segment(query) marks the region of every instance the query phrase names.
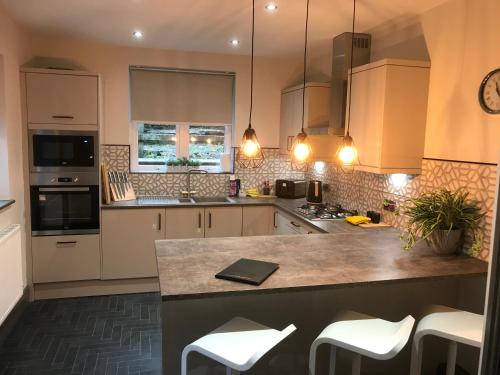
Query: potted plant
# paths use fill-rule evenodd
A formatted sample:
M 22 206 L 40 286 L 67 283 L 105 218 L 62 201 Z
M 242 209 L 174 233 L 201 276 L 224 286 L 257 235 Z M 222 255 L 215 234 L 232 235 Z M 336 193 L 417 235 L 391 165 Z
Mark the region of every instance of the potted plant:
M 197 161 L 191 160 L 185 157 L 181 157 L 183 158 L 169 159 L 166 163 L 168 167 L 168 171 L 175 172 L 184 172 L 190 169 L 196 168 L 200 166 L 200 163 Z
M 472 254 L 480 249 L 482 241 L 482 235 L 477 231 L 479 222 L 484 215 L 477 201 L 468 200 L 469 193 L 463 189 L 452 191 L 444 189 L 434 192 L 424 194 L 417 198 L 407 200 L 398 210 L 397 214 L 406 216 L 408 220 L 405 225 L 401 238 L 404 242 L 403 248 L 407 251 L 411 249 L 419 239 L 426 240 L 434 252 L 442 255 L 455 253 L 463 243 L 465 231 L 470 231 L 473 239 L 471 250 Z

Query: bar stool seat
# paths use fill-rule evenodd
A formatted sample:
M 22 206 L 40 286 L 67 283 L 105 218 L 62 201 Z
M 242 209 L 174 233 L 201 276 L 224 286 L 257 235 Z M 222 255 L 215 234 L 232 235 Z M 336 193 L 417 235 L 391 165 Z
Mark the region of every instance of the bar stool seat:
M 190 344 L 185 347 L 182 353 L 181 374 L 187 375 L 187 358 L 190 352 L 194 351 L 204 355 L 226 366 L 227 370 L 227 374 L 237 373 L 240 371 L 247 371 L 264 355 L 297 329 L 292 323 L 282 331 L 276 330 L 244 318 L 236 317 L 213 331 Z
M 360 374 L 361 356 L 365 356 L 379 360 L 387 360 L 393 358 L 407 343 L 413 327 L 415 320 L 412 316 L 408 316 L 399 322 L 392 322 L 372 317 L 368 315 L 351 311 L 345 311 L 337 315 L 333 323 L 326 327 L 314 341 L 310 350 L 310 358 L 309 365 L 311 374 L 315 375 L 316 356 L 316 352 L 319 345 L 323 344 L 327 344 L 331 345 L 330 360 L 330 375 L 335 374 L 336 348 L 339 347 L 348 350 L 356 354 L 352 367 L 352 374 Z
M 457 342 L 479 348 L 481 347 L 484 322 L 483 315 L 472 313 L 451 308 L 446 306 L 435 305 L 429 307 L 427 315 L 419 321 L 415 333 L 412 350 L 411 375 L 420 375 L 423 355 L 423 340 L 426 335 L 431 335 L 436 336 L 450 340 L 448 351 L 447 371 L 446 374 L 451 375 L 455 372 L 457 348 Z

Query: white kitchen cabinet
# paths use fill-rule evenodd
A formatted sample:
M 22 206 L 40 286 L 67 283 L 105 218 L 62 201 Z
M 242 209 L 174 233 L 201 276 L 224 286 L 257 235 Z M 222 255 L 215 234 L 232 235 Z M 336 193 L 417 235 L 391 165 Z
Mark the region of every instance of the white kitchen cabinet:
M 196 238 L 203 238 L 205 234 L 205 225 L 204 208 L 168 208 L 166 211 L 165 225 L 166 231 L 166 238 L 169 239 Z
M 99 235 L 82 235 L 48 236 L 32 237 L 33 283 L 61 282 L 66 281 L 86 280 L 99 279 L 101 272 L 101 261 L 99 241 Z
M 275 211 L 273 206 L 248 206 L 243 208 L 243 217 L 242 236 L 254 236 L 269 235 L 273 234 L 273 216 Z
M 209 207 L 205 209 L 205 238 L 222 237 L 236 237 L 242 235 L 242 207 Z
M 26 96 L 27 118 L 28 124 L 54 124 L 77 125 L 85 125 L 98 126 L 98 76 L 94 75 L 47 73 L 42 73 L 28 72 L 26 75 Z
M 321 233 L 320 231 L 300 220 L 288 214 L 281 210 L 275 210 L 274 217 L 274 228 L 273 235 L 278 235 L 309 234 Z
M 282 91 L 281 96 L 280 123 L 280 152 L 285 154 L 289 151 L 294 138 L 300 130 L 302 125 L 302 101 L 303 85 L 298 85 Z M 305 116 L 305 128 L 311 128 L 324 127 L 328 126 L 330 111 L 330 83 L 310 82 L 306 84 L 304 118 Z
M 154 241 L 166 238 L 165 208 L 135 208 L 133 209 L 107 209 L 102 211 L 102 273 L 103 279 L 119 279 L 153 277 L 158 276 Z
M 390 173 L 420 174 L 424 148 L 430 66 L 429 62 L 387 59 L 354 68 L 352 76 L 352 96 L 350 133 L 358 149 L 360 165 L 356 169 L 368 172 L 385 174 Z

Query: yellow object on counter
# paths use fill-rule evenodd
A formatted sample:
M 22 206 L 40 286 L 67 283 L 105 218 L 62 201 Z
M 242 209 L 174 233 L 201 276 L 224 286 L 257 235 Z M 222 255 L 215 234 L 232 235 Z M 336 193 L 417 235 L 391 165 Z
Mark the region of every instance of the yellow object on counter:
M 346 217 L 345 220 L 351 224 L 356 225 L 368 223 L 372 222 L 370 221 L 372 220 L 368 217 L 364 216 L 349 216 L 351 217 Z
M 254 197 L 259 195 L 258 189 L 254 188 L 251 188 L 246 191 L 247 196 Z

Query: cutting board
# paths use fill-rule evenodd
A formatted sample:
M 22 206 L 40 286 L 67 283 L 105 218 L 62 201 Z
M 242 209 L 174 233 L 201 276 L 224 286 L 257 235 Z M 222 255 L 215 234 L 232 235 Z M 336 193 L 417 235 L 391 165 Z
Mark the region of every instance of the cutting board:
M 369 223 L 359 224 L 358 226 L 365 229 L 382 228 L 387 228 L 392 226 L 388 224 L 383 222 L 381 222 L 377 224 L 373 223 Z

